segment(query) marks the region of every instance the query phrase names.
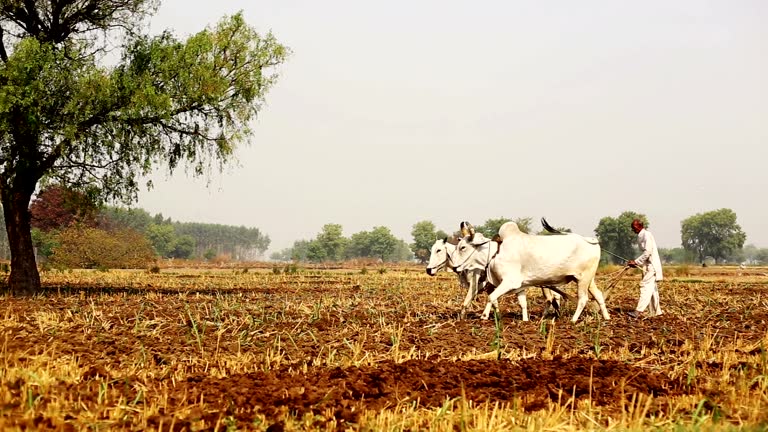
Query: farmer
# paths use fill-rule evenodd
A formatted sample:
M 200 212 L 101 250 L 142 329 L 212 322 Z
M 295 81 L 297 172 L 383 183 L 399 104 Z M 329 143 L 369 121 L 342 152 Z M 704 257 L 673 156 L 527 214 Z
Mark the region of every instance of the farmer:
M 636 310 L 629 312 L 629 316 L 636 318 L 642 317 L 647 307 L 649 316 L 657 316 L 662 314 L 657 282 L 663 279 L 662 269 L 660 257 L 654 237 L 644 226 L 640 220 L 634 219 L 631 225 L 632 230 L 637 234 L 638 242 L 642 254 L 634 260 L 627 261 L 627 266 L 635 268 L 640 268 L 643 272 L 643 277 L 640 283 L 640 295 Z

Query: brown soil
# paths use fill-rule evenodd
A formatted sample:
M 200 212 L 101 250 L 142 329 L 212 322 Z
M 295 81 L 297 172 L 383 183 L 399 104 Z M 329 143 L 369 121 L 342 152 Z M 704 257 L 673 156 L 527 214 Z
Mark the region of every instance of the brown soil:
M 502 298 L 501 352 L 520 361 L 494 360 L 496 329 L 494 322 L 477 319 L 485 297 L 474 304 L 467 320 L 455 319 L 461 294 L 451 274 L 433 278 L 411 274 L 383 279 L 378 275 L 336 274 L 281 276 L 263 274 L 239 278 L 206 276 L 211 286 L 201 286 L 199 280 L 172 274 L 163 279 L 121 286 L 87 283 L 47 284 L 47 296 L 5 299 L 0 315 L 18 317 L 0 327 L 3 349 L 12 366 L 26 366 L 43 355 L 72 358 L 84 367 L 78 380 L 56 379 L 49 393 L 80 402 L 84 409 L 94 409 L 105 384 L 109 386 L 109 400 L 162 403 L 161 411 L 150 418 L 151 425 L 176 423 L 179 427 L 202 419 L 211 424 L 229 415 L 246 427 L 257 412 L 276 422 L 286 414 L 308 413 L 333 417 L 342 424 L 357 421 L 362 412 L 416 403 L 423 407 L 440 407 L 448 400 L 462 397 L 474 402 L 508 403 L 526 411 L 545 409 L 551 403 L 566 405 L 571 397 L 617 412 L 636 393 L 657 396 L 651 411 L 662 408 L 667 398 L 717 387 L 715 381 L 724 369 L 755 375 L 764 353 L 759 345 L 768 327 L 768 312 L 762 302 L 768 287 L 760 283 L 663 282 L 662 299 L 666 315 L 637 321 L 626 316 L 636 300 L 636 277 L 621 282 L 608 305 L 614 319 L 605 322 L 585 312 L 578 324 L 568 322 L 574 306 L 566 304 L 560 320 L 541 320 L 542 298 L 533 289 L 529 295 L 530 322 L 521 322 L 515 299 Z M 727 365 L 708 359 L 695 363 L 702 377 L 695 386 L 684 383 L 675 367 L 689 346 L 709 340 L 716 346 L 727 346 L 735 340 L 756 346 L 741 353 L 743 361 Z M 43 429 L 62 427 L 51 419 L 20 420 L 28 396 L 21 391 L 29 377 L 0 383 L 9 396 L 1 411 L 9 424 Z M 284 357 L 278 368 L 252 367 L 249 371 L 211 374 L 208 369 L 222 357 L 246 353 L 258 357 L 270 348 Z M 351 342 L 375 358 L 371 365 L 342 367 L 323 365 L 330 352 L 352 358 Z M 394 362 L 396 353 L 415 351 L 417 359 Z M 547 351 L 546 343 L 549 332 L 554 332 L 554 345 Z M 129 374 L 138 364 L 150 374 Z M 58 324 L 46 326 L 39 313 Z M 606 360 L 620 353 L 627 361 Z M 199 400 L 205 400 L 205 409 L 193 408 Z M 43 408 L 51 398 L 46 395 L 38 404 Z

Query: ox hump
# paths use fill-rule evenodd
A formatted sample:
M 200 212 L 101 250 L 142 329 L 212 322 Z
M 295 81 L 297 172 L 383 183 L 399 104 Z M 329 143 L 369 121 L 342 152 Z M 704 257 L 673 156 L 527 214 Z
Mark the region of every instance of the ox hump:
M 523 234 L 522 233 L 518 226 L 515 222 L 507 222 L 500 227 L 499 231 L 499 235 L 502 241 L 511 237 Z

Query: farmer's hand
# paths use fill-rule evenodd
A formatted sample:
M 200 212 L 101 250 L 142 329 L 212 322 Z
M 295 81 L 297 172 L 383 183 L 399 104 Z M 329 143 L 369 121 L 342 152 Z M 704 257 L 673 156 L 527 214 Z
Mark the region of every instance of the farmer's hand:
M 637 268 L 638 266 L 635 260 L 630 260 L 626 262 L 626 266 L 633 268 Z

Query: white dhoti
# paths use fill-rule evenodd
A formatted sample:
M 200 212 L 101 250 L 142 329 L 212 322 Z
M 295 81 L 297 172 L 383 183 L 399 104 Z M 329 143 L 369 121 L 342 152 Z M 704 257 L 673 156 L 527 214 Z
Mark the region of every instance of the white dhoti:
M 636 309 L 638 311 L 642 312 L 648 309 L 649 316 L 657 316 L 663 314 L 660 305 L 660 300 L 657 281 L 656 280 L 656 273 L 653 265 L 649 264 L 643 269 L 643 277 L 640 283 L 640 295 Z

